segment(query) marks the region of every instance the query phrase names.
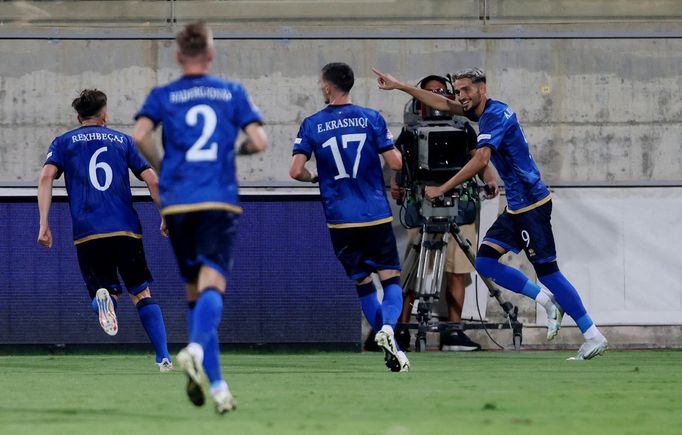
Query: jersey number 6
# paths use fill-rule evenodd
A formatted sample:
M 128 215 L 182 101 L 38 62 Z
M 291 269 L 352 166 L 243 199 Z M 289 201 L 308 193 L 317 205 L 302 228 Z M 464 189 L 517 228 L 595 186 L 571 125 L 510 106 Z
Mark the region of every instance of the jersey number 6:
M 105 162 L 96 162 L 99 155 L 107 151 L 108 147 L 102 147 L 97 149 L 90 159 L 88 168 L 89 170 L 89 178 L 92 185 L 99 191 L 106 191 L 111 185 L 113 178 L 113 172 L 111 166 Z M 97 170 L 100 169 L 104 171 L 104 185 L 100 184 L 97 175 Z

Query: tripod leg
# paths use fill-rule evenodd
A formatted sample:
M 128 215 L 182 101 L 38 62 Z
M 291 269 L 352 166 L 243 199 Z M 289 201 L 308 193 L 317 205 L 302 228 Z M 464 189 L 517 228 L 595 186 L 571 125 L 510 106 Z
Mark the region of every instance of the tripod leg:
M 488 289 L 490 296 L 496 299 L 496 300 L 503 310 L 510 323 L 513 333 L 513 341 L 515 349 L 520 349 L 522 336 L 521 332 L 522 324 L 518 322 L 518 308 L 511 303 L 502 299 L 500 290 L 489 278 L 479 276 Z M 462 236 L 461 231 L 456 223 L 452 223 L 450 229 L 451 234 L 452 234 L 460 247 L 466 255 L 471 264 L 475 266 L 476 257 L 470 242 Z

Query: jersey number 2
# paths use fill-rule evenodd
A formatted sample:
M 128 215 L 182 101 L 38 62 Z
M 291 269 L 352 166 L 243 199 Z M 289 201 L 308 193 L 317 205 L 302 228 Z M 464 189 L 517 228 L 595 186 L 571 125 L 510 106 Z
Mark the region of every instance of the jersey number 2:
M 213 161 L 217 160 L 218 143 L 212 142 L 208 148 L 204 148 L 215 131 L 217 123 L 217 117 L 215 111 L 208 105 L 202 104 L 194 106 L 188 110 L 185 117 L 185 121 L 188 126 L 192 127 L 197 126 L 199 114 L 203 119 L 203 124 L 202 131 L 200 136 L 189 149 L 186 153 L 186 160 L 191 162 L 206 161 Z
M 350 177 L 346 170 L 341 154 L 336 137 L 332 137 L 324 142 L 321 147 L 325 148 L 330 147 L 338 173 L 334 178 L 336 180 Z M 360 162 L 362 149 L 366 140 L 366 133 L 359 133 L 355 134 L 345 134 L 341 136 L 343 150 L 347 148 L 349 142 L 359 142 L 354 162 L 353 169 L 352 178 L 356 178 Z

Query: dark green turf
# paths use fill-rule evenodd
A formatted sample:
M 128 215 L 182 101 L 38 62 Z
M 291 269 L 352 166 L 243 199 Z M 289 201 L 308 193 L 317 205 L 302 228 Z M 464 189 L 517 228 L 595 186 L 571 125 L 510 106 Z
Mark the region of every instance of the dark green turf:
M 571 354 L 563 352 L 480 353 L 460 354 L 432 353 L 408 354 L 414 367 L 410 373 L 386 373 L 380 353 L 261 354 L 229 353 L 223 355 L 223 367 L 238 402 L 238 411 L 221 417 L 214 414 L 211 402 L 202 408 L 194 408 L 185 396 L 183 373 L 158 374 L 151 356 L 136 354 L 108 355 L 0 356 L 0 433 L 5 434 L 162 434 L 392 434 L 677 434 L 682 433 L 682 351 L 643 351 L 635 352 L 611 352 L 592 361 L 564 361 Z

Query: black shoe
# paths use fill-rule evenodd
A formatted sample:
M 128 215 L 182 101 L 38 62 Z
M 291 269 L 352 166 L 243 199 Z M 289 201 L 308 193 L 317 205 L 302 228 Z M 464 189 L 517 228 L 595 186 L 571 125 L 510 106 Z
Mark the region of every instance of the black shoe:
M 441 350 L 444 351 L 460 352 L 467 351 L 480 351 L 481 347 L 479 344 L 474 342 L 461 331 L 454 332 L 441 338 Z
M 375 340 L 376 332 L 372 330 L 371 329 L 363 345 L 363 350 L 369 352 L 379 352 L 383 350 L 376 344 Z
M 204 405 L 205 401 L 205 396 L 201 386 L 195 382 L 188 376 L 186 387 L 186 391 L 189 399 L 194 405 L 198 407 Z
M 409 329 L 405 328 L 397 328 L 396 341 L 400 349 L 405 352 L 408 352 L 410 347 L 411 337 Z

